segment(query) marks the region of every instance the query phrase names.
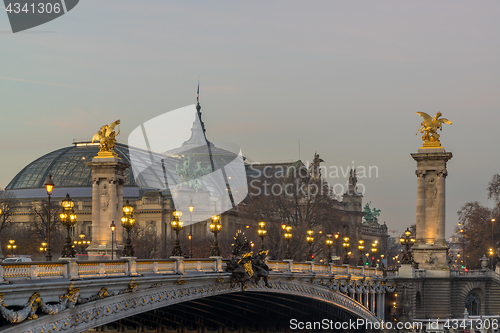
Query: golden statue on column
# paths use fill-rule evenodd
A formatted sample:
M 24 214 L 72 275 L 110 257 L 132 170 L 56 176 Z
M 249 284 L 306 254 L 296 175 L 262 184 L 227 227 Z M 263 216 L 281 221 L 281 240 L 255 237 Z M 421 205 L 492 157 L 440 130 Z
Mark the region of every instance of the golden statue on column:
M 416 134 L 417 136 L 419 132 L 423 134 L 422 139 L 424 142 L 422 148 L 437 148 L 441 146 L 439 138 L 441 135 L 437 134 L 437 130 L 442 130 L 442 124 L 444 123 L 452 125 L 452 122 L 445 118 L 439 118 L 442 116 L 442 112 L 437 112 L 433 118 L 424 112 L 415 112 L 423 118 L 421 125 Z
M 94 135 L 92 139 L 93 144 L 95 140 L 100 142 L 100 150 L 95 158 L 118 158 L 118 156 L 113 150 L 116 143 L 116 137 L 120 132 L 119 127 L 117 132 L 114 131 L 115 127 L 120 124 L 120 120 L 117 120 L 109 125 L 105 125 L 100 128 Z

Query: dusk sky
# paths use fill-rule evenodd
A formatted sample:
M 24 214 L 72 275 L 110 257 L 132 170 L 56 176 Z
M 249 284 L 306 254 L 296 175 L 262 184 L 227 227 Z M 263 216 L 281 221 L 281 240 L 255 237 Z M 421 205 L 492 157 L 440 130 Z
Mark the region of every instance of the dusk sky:
M 70 12 L 55 20 L 24 32 L 12 34 L 6 12 L 0 12 L 0 136 L 1 162 L 0 188 L 4 188 L 22 168 L 35 159 L 53 150 L 71 145 L 73 138 L 91 138 L 101 125 L 121 119 L 120 140 L 125 141 L 132 130 L 145 121 L 169 111 L 195 103 L 197 83 L 200 77 L 200 100 L 208 138 L 213 141 L 233 142 L 240 146 L 244 155 L 257 162 L 296 161 L 300 157 L 304 162 L 311 161 L 315 152 L 319 153 L 327 169 L 377 166 L 378 175 L 358 180 L 367 189 L 363 200 L 382 210 L 380 218 L 397 236 L 415 221 L 416 164 L 410 155 L 422 145 L 421 135 L 415 135 L 422 119 L 414 112 L 441 113 L 454 124 L 444 126 L 440 136 L 444 148 L 455 156 L 448 162 L 446 236 L 450 236 L 457 221 L 457 211 L 469 200 L 492 206 L 485 191 L 493 175 L 499 173 L 500 73 L 500 2 L 496 1 L 254 1 L 173 1 L 83 0 Z M 327 179 L 331 185 L 346 183 L 346 178 Z

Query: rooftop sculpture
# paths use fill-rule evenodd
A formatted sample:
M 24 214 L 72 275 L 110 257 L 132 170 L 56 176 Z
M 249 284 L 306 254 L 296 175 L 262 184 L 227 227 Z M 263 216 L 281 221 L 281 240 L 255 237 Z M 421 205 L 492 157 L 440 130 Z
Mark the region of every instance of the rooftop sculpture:
M 424 142 L 423 146 L 426 148 L 441 147 L 440 140 L 439 141 L 440 136 L 437 132 L 437 130 L 442 130 L 442 124 L 444 123 L 452 125 L 452 122 L 445 118 L 439 118 L 442 116 L 442 112 L 437 112 L 433 118 L 424 112 L 415 112 L 423 118 L 421 125 L 416 134 L 417 136 L 419 132 L 423 134 L 422 139 Z
M 94 135 L 92 139 L 93 144 L 95 140 L 100 142 L 100 150 L 98 154 L 97 158 L 114 158 L 112 157 L 118 158 L 118 156 L 113 150 L 116 143 L 116 137 L 120 132 L 119 128 L 117 134 L 114 130 L 116 126 L 120 124 L 120 119 L 108 125 L 103 125 Z

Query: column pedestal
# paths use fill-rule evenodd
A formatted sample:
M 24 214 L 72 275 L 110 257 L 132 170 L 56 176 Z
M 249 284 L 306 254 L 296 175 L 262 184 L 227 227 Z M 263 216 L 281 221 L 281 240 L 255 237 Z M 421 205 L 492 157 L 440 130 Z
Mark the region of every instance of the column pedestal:
M 414 259 L 419 265 L 419 269 L 432 270 L 444 272 L 449 272 L 447 260 L 447 248 L 445 237 L 445 182 L 447 174 L 446 163 L 452 158 L 452 154 L 441 148 L 422 148 L 415 154 L 411 154 L 417 163 L 417 167 L 416 174 L 418 178 L 417 183 L 416 237 L 416 241 L 412 249 Z
M 92 239 L 90 244 L 87 249 L 89 260 L 110 260 L 113 252 L 113 259 L 118 259 L 117 253 L 121 253 L 123 249 L 123 228 L 121 222 L 122 213 L 121 208 L 123 204 L 123 190 L 124 178 L 123 173 L 130 165 L 124 163 L 118 158 L 102 158 L 94 157 L 92 161 L 85 164 L 92 169 L 91 180 L 92 178 Z M 110 226 L 113 221 L 116 227 L 114 234 L 112 235 Z

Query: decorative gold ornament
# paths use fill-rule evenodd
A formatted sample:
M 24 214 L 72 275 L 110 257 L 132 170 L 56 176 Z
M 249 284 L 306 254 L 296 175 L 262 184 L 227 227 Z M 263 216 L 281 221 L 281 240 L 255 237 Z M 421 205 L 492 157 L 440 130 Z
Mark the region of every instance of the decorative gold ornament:
M 441 112 L 437 112 L 433 118 L 424 112 L 415 112 L 423 118 L 421 125 L 416 134 L 417 136 L 419 132 L 423 134 L 422 139 L 424 142 L 422 148 L 437 148 L 442 147 L 439 140 L 440 136 L 437 132 L 437 130 L 442 130 L 442 124 L 444 123 L 452 125 L 452 122 L 445 118 L 440 118 L 442 114 Z
M 119 128 L 117 134 L 114 130 L 116 126 L 120 124 L 120 119 L 108 125 L 103 125 L 94 135 L 92 139 L 92 144 L 95 140 L 100 142 L 100 150 L 95 158 L 118 158 L 118 156 L 113 150 L 116 143 L 116 137 L 120 132 Z

